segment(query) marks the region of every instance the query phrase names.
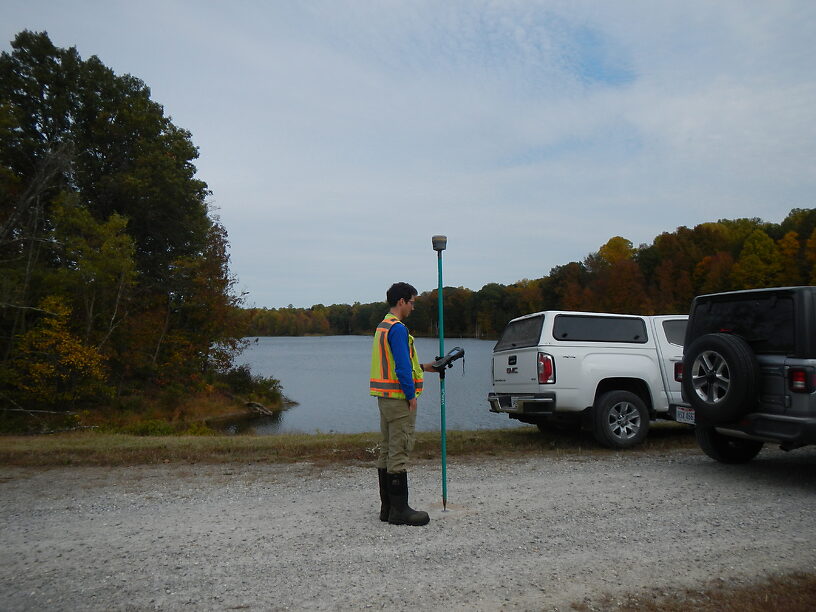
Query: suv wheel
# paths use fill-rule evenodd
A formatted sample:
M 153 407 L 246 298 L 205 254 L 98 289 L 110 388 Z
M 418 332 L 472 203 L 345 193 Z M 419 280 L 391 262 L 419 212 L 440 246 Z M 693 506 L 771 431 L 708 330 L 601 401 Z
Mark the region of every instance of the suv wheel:
M 626 391 L 610 391 L 600 397 L 593 410 L 594 415 L 593 432 L 597 441 L 606 446 L 614 448 L 626 448 L 639 444 L 646 436 L 649 424 L 649 414 L 643 401 L 636 394 Z
M 738 464 L 750 462 L 760 451 L 764 443 L 760 441 L 727 436 L 719 433 L 712 427 L 705 427 L 697 426 L 695 431 L 697 440 L 701 448 L 709 457 L 723 463 L 732 464 Z
M 756 359 L 749 345 L 741 337 L 723 333 L 713 333 L 701 336 L 691 343 L 685 352 L 683 364 L 683 378 L 682 383 L 684 396 L 697 413 L 698 422 L 706 424 L 718 424 L 735 420 L 747 411 L 756 397 L 760 375 Z

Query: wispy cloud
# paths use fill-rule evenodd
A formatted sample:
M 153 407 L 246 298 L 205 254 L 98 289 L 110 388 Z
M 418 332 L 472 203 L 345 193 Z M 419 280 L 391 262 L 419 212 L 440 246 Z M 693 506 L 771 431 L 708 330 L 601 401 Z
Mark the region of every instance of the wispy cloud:
M 189 2 L 123 4 L 96 2 L 71 7 L 36 0 L 8 4 L 2 28 L 8 40 L 23 27 L 48 30 L 57 45 L 77 45 L 84 57 L 94 53 L 118 72 L 130 72 L 142 78 L 178 124 L 191 130 L 202 154 L 198 166 L 231 237 L 233 268 L 255 304 L 272 306 L 377 300 L 394 279 L 408 280 L 424 290 L 437 284 L 430 235 L 449 234 L 446 281 L 478 289 L 484 284 L 545 275 L 550 268 L 584 256 L 618 233 L 639 244 L 673 228 L 723 217 L 757 216 L 779 222 L 791 207 L 812 207 L 816 150 L 815 5 L 809 2 L 579 2 L 523 1 L 239 3 Z

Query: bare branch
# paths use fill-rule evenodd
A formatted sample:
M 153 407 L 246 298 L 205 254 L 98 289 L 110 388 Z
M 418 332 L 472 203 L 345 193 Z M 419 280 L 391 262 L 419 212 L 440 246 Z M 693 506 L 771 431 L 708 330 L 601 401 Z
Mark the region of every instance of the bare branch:
M 29 310 L 43 313 L 52 316 L 58 316 L 58 314 L 53 312 L 38 308 L 34 307 L 26 306 L 22 306 L 14 304 L 4 303 L 0 303 L 0 308 L 11 308 L 21 310 Z
M 0 226 L 0 244 L 6 242 L 21 216 L 39 200 L 43 193 L 53 186 L 54 179 L 70 165 L 70 151 L 73 145 L 69 142 L 63 142 L 45 156 L 39 166 L 36 174 L 18 201 L 13 211 L 4 224 Z
M 1 409 L 5 412 L 21 412 L 30 413 L 49 414 L 70 415 L 74 415 L 78 413 L 67 411 L 57 411 L 35 410 L 31 410 L 23 408 L 8 408 L 4 407 Z

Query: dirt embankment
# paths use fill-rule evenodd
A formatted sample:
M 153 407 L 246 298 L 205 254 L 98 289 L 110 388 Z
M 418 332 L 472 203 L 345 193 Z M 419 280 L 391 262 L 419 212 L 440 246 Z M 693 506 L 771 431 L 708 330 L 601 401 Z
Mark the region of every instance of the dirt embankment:
M 816 570 L 813 526 L 816 520 L 816 450 L 804 449 L 788 454 L 768 449 L 747 467 L 716 464 L 695 450 L 593 457 L 530 456 L 510 459 L 473 459 L 448 464 L 449 512 L 441 512 L 439 464 L 418 463 L 410 475 L 412 506 L 430 511 L 432 523 L 422 528 L 388 526 L 377 519 L 376 470 L 362 465 L 318 467 L 309 464 L 213 465 L 101 468 L 0 468 L 0 512 L 3 516 L 0 585 L 0 610 L 169 610 L 386 609 L 569 610 L 570 603 L 635 593 L 648 588 L 697 587 L 712 579 L 750 581 L 770 574 Z

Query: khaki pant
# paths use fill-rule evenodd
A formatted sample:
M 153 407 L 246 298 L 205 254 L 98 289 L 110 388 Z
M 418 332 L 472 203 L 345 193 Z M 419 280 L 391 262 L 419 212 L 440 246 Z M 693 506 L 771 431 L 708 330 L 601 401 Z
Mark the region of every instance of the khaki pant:
M 377 467 L 381 469 L 385 468 L 389 473 L 406 472 L 409 455 L 414 446 L 415 436 L 416 411 L 409 411 L 407 399 L 400 399 L 377 397 L 380 414 L 380 419 L 382 439 L 379 445 L 379 455 Z

